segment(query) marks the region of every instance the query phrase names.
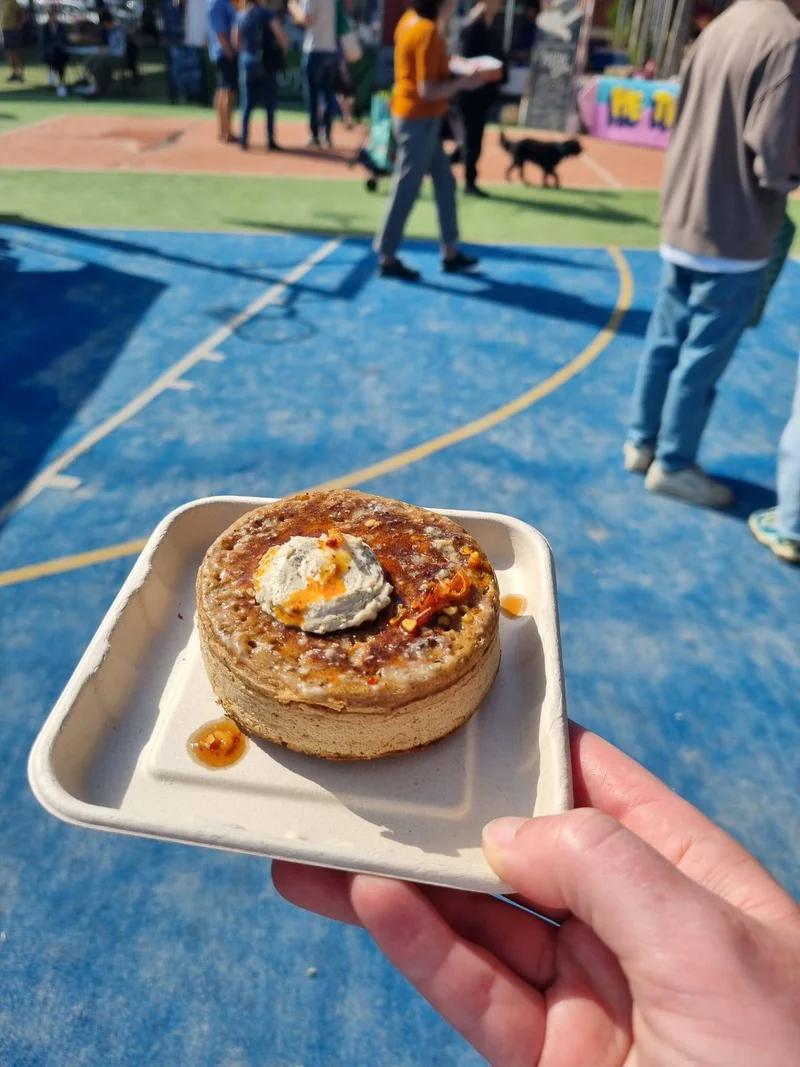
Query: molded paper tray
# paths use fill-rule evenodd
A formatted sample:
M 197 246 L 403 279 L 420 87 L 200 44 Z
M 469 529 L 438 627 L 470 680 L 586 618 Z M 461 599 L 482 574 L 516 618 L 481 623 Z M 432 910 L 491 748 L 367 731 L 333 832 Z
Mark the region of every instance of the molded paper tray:
M 567 809 L 571 802 L 568 743 L 553 570 L 549 546 L 537 531 L 516 519 L 496 514 L 446 511 L 479 540 L 496 569 L 502 595 L 513 593 L 526 597 L 528 615 L 501 621 L 502 662 L 498 676 L 482 707 L 465 728 L 421 752 L 366 763 L 327 762 L 251 741 L 242 761 L 224 770 L 208 770 L 189 757 L 186 740 L 198 726 L 221 715 L 202 665 L 194 621 L 196 572 L 205 551 L 220 532 L 263 499 L 220 497 L 194 501 L 169 514 L 153 533 L 35 742 L 29 761 L 29 781 L 38 801 L 54 815 L 75 824 L 487 892 L 506 891 L 485 862 L 479 846 L 481 828 L 490 818 L 510 814 L 549 814 Z

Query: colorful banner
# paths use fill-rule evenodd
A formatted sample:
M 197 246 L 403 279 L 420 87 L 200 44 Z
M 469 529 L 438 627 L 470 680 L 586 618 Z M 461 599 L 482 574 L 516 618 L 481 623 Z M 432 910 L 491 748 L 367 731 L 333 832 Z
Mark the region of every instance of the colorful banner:
M 663 82 L 632 78 L 600 77 L 594 85 L 594 100 L 590 114 L 583 117 L 592 135 L 610 140 L 664 149 L 668 146 L 671 132 L 676 120 L 680 85 L 675 82 Z

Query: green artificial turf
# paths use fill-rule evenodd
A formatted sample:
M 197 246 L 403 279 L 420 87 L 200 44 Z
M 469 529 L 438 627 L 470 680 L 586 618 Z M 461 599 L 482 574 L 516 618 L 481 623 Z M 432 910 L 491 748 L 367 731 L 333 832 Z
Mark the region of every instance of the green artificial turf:
M 180 230 L 265 230 L 333 234 L 372 235 L 380 221 L 386 202 L 389 182 L 383 182 L 379 193 L 368 193 L 360 181 L 111 172 L 29 171 L 0 171 L 0 221 L 31 221 L 63 226 L 129 227 Z M 576 190 L 551 191 L 498 186 L 490 201 L 459 200 L 459 215 L 464 241 L 594 246 L 616 244 L 628 247 L 654 247 L 657 243 L 658 198 L 656 193 Z M 406 232 L 409 236 L 435 237 L 437 233 L 434 205 L 427 189 L 413 212 Z

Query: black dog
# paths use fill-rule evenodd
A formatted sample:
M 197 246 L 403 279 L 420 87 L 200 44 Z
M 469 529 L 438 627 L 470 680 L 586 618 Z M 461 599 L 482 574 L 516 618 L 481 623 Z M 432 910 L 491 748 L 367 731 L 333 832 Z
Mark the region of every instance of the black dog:
M 574 139 L 565 140 L 560 142 L 545 142 L 529 137 L 516 141 L 510 141 L 501 130 L 500 141 L 503 148 L 511 155 L 512 159 L 506 171 L 506 179 L 510 181 L 514 169 L 518 170 L 522 183 L 529 184 L 526 179 L 524 169 L 527 162 L 537 165 L 542 169 L 542 187 L 549 187 L 551 178 L 556 189 L 561 187 L 557 171 L 557 167 L 565 157 L 578 155 L 583 151 L 580 142 Z

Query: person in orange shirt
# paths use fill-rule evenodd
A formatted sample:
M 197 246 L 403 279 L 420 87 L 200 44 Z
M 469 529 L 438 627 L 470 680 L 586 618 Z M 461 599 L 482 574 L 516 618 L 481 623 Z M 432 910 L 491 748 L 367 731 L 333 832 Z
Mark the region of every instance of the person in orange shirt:
M 395 35 L 395 80 L 391 103 L 392 121 L 397 150 L 392 191 L 383 224 L 374 242 L 381 275 L 411 281 L 419 280 L 419 273 L 403 264 L 396 253 L 401 241 L 406 221 L 416 199 L 424 176 L 430 174 L 433 184 L 441 237 L 442 269 L 451 272 L 469 269 L 478 261 L 459 250 L 455 195 L 456 184 L 440 139 L 441 124 L 451 98 L 459 92 L 476 88 L 499 77 L 502 71 L 488 71 L 455 78 L 451 77 L 446 47 L 437 24 L 445 25 L 452 13 L 456 0 L 412 0 L 411 8 L 400 18 Z

